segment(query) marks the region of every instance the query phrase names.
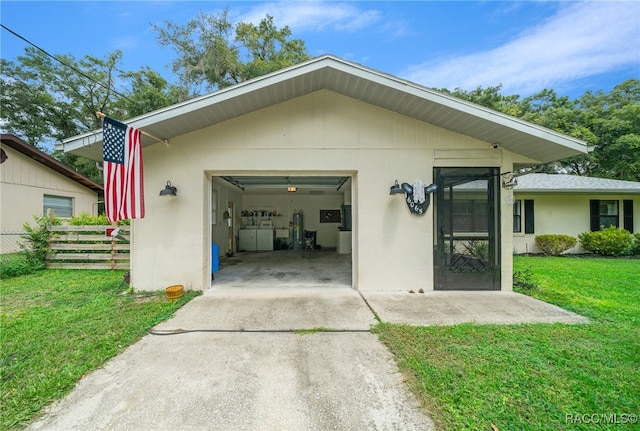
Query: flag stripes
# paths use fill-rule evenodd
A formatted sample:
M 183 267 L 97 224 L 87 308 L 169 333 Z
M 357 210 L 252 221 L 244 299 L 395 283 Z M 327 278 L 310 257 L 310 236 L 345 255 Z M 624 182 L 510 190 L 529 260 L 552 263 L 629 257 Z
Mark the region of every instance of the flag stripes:
M 105 196 L 105 210 L 108 220 L 112 222 L 125 219 L 143 218 L 145 213 L 144 198 L 143 163 L 142 159 L 141 136 L 141 131 L 105 116 L 103 124 L 103 165 Z

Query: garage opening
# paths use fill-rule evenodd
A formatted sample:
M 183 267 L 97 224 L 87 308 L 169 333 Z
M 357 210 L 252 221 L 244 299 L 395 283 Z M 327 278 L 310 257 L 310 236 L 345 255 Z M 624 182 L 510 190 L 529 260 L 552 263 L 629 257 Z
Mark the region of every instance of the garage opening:
M 352 201 L 352 175 L 285 175 L 236 175 L 229 174 L 211 176 L 211 227 L 212 255 L 218 253 L 219 262 L 212 261 L 212 287 L 312 287 L 353 286 L 352 236 L 353 232 Z

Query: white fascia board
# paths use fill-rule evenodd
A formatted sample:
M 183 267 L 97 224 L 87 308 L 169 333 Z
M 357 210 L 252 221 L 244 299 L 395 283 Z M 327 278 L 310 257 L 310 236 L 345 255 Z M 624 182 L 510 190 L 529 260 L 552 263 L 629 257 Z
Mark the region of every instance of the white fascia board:
M 484 120 L 553 142 L 583 153 L 588 153 L 588 146 L 586 142 L 508 115 L 467 101 L 450 96 L 405 80 L 354 64 L 347 63 L 342 60 L 333 58 L 338 64 L 330 65 L 347 73 L 353 74 L 355 69 L 359 69 L 361 78 L 381 84 L 410 94 L 470 115 Z
M 331 56 L 325 55 L 297 65 L 240 83 L 236 85 L 127 120 L 127 124 L 140 129 L 175 117 L 184 115 L 215 104 L 220 104 L 226 101 L 289 79 L 325 68 L 331 68 L 386 87 L 415 96 L 503 127 L 513 129 L 569 148 L 580 153 L 587 153 L 587 146 L 585 142 L 489 109 L 427 88 L 411 82 Z M 96 130 L 63 141 L 61 149 L 66 152 L 102 141 L 102 130 Z
M 126 120 L 127 125 L 143 130 L 145 127 L 213 105 L 222 103 L 230 99 L 246 94 L 299 75 L 309 73 L 325 66 L 326 58 L 321 58 L 302 63 L 283 70 L 273 72 L 217 91 L 182 102 Z M 103 141 L 102 128 L 87 133 L 63 140 L 57 147 L 65 152 L 70 151 Z

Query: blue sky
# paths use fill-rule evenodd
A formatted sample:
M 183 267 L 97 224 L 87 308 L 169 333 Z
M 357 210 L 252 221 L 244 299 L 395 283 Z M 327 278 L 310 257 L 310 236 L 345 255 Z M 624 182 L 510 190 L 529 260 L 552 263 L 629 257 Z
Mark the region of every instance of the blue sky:
M 470 90 L 475 88 L 502 85 L 502 94 L 527 96 L 548 87 L 563 95 L 576 98 L 588 90 L 610 91 L 613 86 L 631 78 L 640 78 L 640 2 L 513 1 L 509 2 L 489 1 L 473 2 L 451 1 L 372 2 L 356 1 L 296 1 L 292 2 L 262 1 L 199 2 L 189 1 L 112 1 L 38 2 L 2 0 L 0 4 L 1 23 L 53 54 L 72 54 L 78 58 L 88 54 L 102 58 L 117 49 L 123 52 L 123 67 L 127 70 L 137 70 L 146 64 L 172 81 L 170 65 L 176 54 L 168 47 L 160 47 L 151 26 L 168 20 L 182 25 L 201 11 L 214 13 L 228 7 L 233 22 L 257 22 L 267 14 L 273 15 L 277 27 L 290 26 L 294 38 L 303 39 L 310 55 L 331 54 L 429 87 Z M 3 59 L 14 59 L 25 51 L 26 43 L 2 29 L 0 51 Z

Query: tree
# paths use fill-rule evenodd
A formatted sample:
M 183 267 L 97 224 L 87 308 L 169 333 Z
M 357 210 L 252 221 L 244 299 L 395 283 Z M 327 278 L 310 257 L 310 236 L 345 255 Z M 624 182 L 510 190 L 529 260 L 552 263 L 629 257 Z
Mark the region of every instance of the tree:
M 500 94 L 500 86 L 484 88 L 479 87 L 471 91 L 467 91 L 457 88 L 453 91 L 439 90 L 448 94 L 522 119 L 585 141 L 594 150 L 588 154 L 577 156 L 535 167 L 544 172 L 594 176 L 624 180 L 640 181 L 640 80 L 630 79 L 618 85 L 609 93 L 589 91 L 576 100 L 558 96 L 554 90 L 545 89 L 531 96 L 521 99 L 517 95 L 505 96 Z
M 103 112 L 117 118 L 125 119 L 173 104 L 186 98 L 187 93 L 178 87 L 168 84 L 166 80 L 148 68 L 144 68 L 137 72 L 123 72 L 119 67 L 123 55 L 118 50 L 103 59 L 87 56 L 77 61 L 72 55 L 55 55 L 59 62 L 35 48 L 27 48 L 24 55 L 13 61 L 1 60 L 0 90 L 2 106 L 0 117 L 5 130 L 23 138 L 27 142 L 49 153 L 53 144 L 65 138 L 101 128 L 101 120 L 96 113 Z M 94 161 L 73 155 L 53 152 L 54 157 L 97 182 L 102 183 L 102 175 Z M 116 80 L 126 88 L 120 92 L 114 89 Z
M 121 54 L 118 50 L 104 59 L 87 56 L 79 61 L 70 55 L 62 55 L 56 56 L 61 62 L 56 61 L 39 50 L 30 47 L 25 49 L 25 55 L 18 57 L 17 62 L 2 60 L 2 79 L 0 79 L 3 109 L 1 115 L 4 128 L 10 132 L 23 137 L 33 146 L 43 146 L 46 142 L 55 141 L 100 127 L 100 121 L 95 112 L 108 110 L 115 100 L 112 83 L 116 80 L 117 64 L 121 59 Z
M 545 89 L 522 100 L 521 105 L 522 114 L 520 118 L 547 128 L 585 141 L 590 147 L 596 143 L 596 135 L 582 122 L 582 113 L 577 101 L 571 100 L 565 96 L 560 98 L 554 90 Z M 595 166 L 594 154 L 576 156 L 546 164 L 538 168 L 543 172 L 552 173 L 558 172 L 584 176 L 593 175 Z
M 618 85 L 609 93 L 588 91 L 579 100 L 582 115 L 581 122 L 592 131 L 595 137 L 595 149 L 593 153 L 596 164 L 593 171 L 596 176 L 623 180 L 640 181 L 640 79 L 629 79 Z
M 479 105 L 516 117 L 522 116 L 522 109 L 519 95 L 504 96 L 500 93 L 502 85 L 497 86 L 484 88 L 480 87 L 470 91 L 466 91 L 460 88 L 450 91 L 446 89 L 439 89 L 438 91 L 446 93 L 460 99 L 466 100 Z
M 121 79 L 129 82 L 129 89 L 123 92 L 123 97 L 119 98 L 115 104 L 118 108 L 120 114 L 120 118 L 129 118 L 141 115 L 188 99 L 188 91 L 183 87 L 169 84 L 164 78 L 148 67 L 145 67 L 140 70 L 135 72 L 125 72 L 120 74 Z
M 279 30 L 273 22 L 273 17 L 268 15 L 256 26 L 249 23 L 238 23 L 235 27 L 229 20 L 227 10 L 217 14 L 209 14 L 201 13 L 183 26 L 168 21 L 162 26 L 154 25 L 160 45 L 173 47 L 178 56 L 172 63 L 173 72 L 178 74 L 182 84 L 197 94 L 203 85 L 206 91 L 227 87 L 252 78 L 304 61 L 309 58 L 303 40 L 291 39 L 291 30 L 286 26 Z

